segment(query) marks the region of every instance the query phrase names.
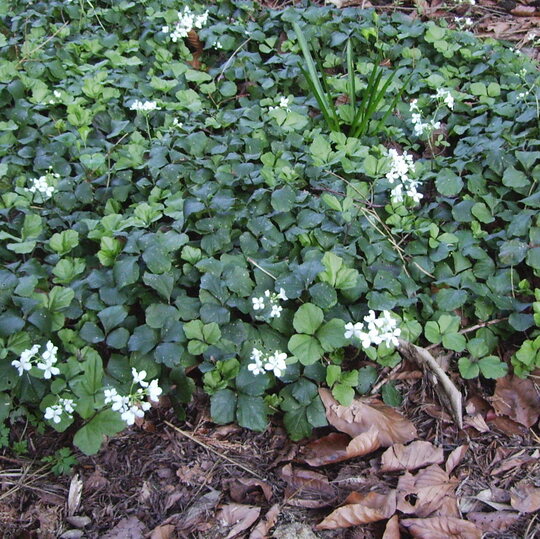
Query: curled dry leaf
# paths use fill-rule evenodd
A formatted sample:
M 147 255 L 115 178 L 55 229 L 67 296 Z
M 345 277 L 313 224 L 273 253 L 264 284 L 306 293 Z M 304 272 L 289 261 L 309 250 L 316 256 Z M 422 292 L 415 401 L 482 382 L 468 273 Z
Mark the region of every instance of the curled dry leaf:
M 495 511 L 493 512 L 474 512 L 468 513 L 467 517 L 469 521 L 474 523 L 485 532 L 498 532 L 505 531 L 517 521 L 520 517 L 519 513 L 510 511 Z
M 429 465 L 442 463 L 444 459 L 443 449 L 434 447 L 430 442 L 424 441 L 416 441 L 407 446 L 400 444 L 396 444 L 389 448 L 383 453 L 381 471 L 387 472 L 408 470 L 408 471 L 424 467 Z
M 327 477 L 317 472 L 298 468 L 293 468 L 289 463 L 281 469 L 281 475 L 283 479 L 287 484 L 285 492 L 285 496 L 289 505 L 311 508 L 318 508 L 327 506 L 335 502 L 335 490 L 333 486 L 329 484 Z
M 437 465 L 432 465 L 427 468 L 420 471 L 414 476 L 408 472 L 399 478 L 397 489 L 397 506 L 400 511 L 407 514 L 415 514 L 421 517 L 427 517 L 448 503 L 447 497 L 454 501 L 454 491 L 457 484 L 457 480 L 449 478 L 448 473 Z
M 527 464 L 538 461 L 538 451 L 536 451 L 530 455 L 525 454 L 503 459 L 501 463 L 493 468 L 490 475 L 499 475 L 507 471 L 517 467 L 520 467 Z M 498 461 L 494 462 L 495 465 Z
M 393 515 L 387 523 L 382 539 L 400 539 L 401 535 L 399 529 L 399 520 L 397 515 Z
M 150 539 L 170 539 L 175 537 L 175 526 L 172 524 L 166 524 L 164 525 L 160 525 L 153 529 L 150 536 Z
M 269 501 L 272 497 L 272 488 L 268 483 L 251 477 L 245 478 L 235 478 L 229 481 L 228 482 L 229 490 L 232 500 L 237 503 L 242 503 L 253 504 L 261 502 L 264 500 Z M 261 490 L 264 497 L 261 494 Z
M 340 433 L 333 433 L 314 441 L 304 447 L 302 451 L 301 460 L 311 466 L 321 466 L 338 462 L 349 459 L 347 451 L 347 447 L 351 441 L 350 436 Z
M 383 447 L 388 447 L 396 443 L 405 443 L 417 438 L 416 428 L 410 421 L 392 408 L 375 399 L 355 399 L 350 406 L 341 406 L 334 398 L 329 390 L 322 388 L 319 393 L 326 409 L 327 421 L 338 430 L 347 433 L 353 438 L 372 429 L 376 429 L 379 443 Z
M 390 518 L 396 512 L 396 491 L 393 490 L 386 494 L 371 492 L 365 495 L 358 493 L 354 493 L 345 500 L 353 502 L 337 509 L 316 526 L 316 529 L 339 529 L 348 527 L 361 525 Z
M 407 519 L 401 520 L 401 524 L 407 528 L 413 537 L 421 539 L 481 539 L 482 535 L 482 531 L 472 523 L 458 518 L 448 517 L 433 517 L 422 519 Z
M 462 445 L 453 450 L 448 457 L 445 465 L 445 469 L 448 474 L 451 474 L 454 469 L 460 464 L 464 457 L 469 447 L 468 445 Z
M 523 513 L 528 513 L 540 510 L 540 488 L 536 487 L 529 483 L 525 482 L 521 482 L 511 490 L 510 502 L 513 508 Z
M 225 539 L 229 539 L 247 529 L 256 521 L 260 514 L 261 509 L 258 507 L 233 503 L 222 506 L 217 515 L 219 522 L 228 527 L 233 526 Z
M 491 400 L 493 406 L 497 414 L 507 416 L 519 423 L 529 428 L 537 422 L 540 414 L 540 396 L 537 391 L 533 382 L 528 379 L 522 379 L 515 376 L 506 376 L 497 380 L 495 392 Z
M 249 539 L 264 539 L 267 537 L 270 530 L 276 523 L 277 519 L 279 515 L 280 508 L 279 504 L 274 504 L 268 511 L 263 519 L 262 518 L 259 522 L 249 535 Z

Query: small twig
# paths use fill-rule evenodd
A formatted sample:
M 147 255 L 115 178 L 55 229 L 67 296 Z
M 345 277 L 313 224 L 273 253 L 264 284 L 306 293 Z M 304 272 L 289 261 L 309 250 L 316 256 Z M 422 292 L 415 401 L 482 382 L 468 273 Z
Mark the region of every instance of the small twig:
M 19 61 L 17 65 L 18 66 L 24 62 L 28 61 L 29 58 L 36 52 L 42 48 L 50 41 L 69 24 L 66 21 L 61 27 L 42 43 L 34 49 L 28 53 L 28 55 L 24 57 L 20 60 Z
M 277 280 L 277 277 L 276 277 L 271 273 L 263 268 L 255 261 L 252 258 L 248 257 L 247 256 L 247 261 L 254 265 L 256 267 L 264 273 L 270 277 L 275 280 Z
M 500 319 L 495 319 L 462 329 L 457 333 L 462 334 L 466 334 L 481 328 L 490 326 L 498 323 L 503 322 L 508 320 L 508 318 L 498 318 Z M 432 344 L 426 347 L 425 350 L 431 350 L 437 347 L 440 343 L 438 344 Z
M 194 442 L 234 465 L 242 469 L 252 475 L 262 480 L 265 479 L 254 471 L 249 468 L 225 455 L 222 454 L 195 437 L 189 433 L 177 427 L 168 421 L 164 421 L 166 425 L 167 425 L 176 431 L 189 439 Z
M 381 378 L 373 387 L 370 392 L 371 395 L 377 394 L 379 390 L 387 381 L 391 380 L 393 375 L 403 366 L 400 362 L 399 364 L 394 367 L 386 376 Z
M 250 36 L 249 38 L 239 45 L 239 46 L 232 54 L 228 59 L 223 66 L 219 75 L 216 80 L 219 81 L 223 78 L 225 70 L 226 70 L 234 58 L 237 53 L 252 39 Z

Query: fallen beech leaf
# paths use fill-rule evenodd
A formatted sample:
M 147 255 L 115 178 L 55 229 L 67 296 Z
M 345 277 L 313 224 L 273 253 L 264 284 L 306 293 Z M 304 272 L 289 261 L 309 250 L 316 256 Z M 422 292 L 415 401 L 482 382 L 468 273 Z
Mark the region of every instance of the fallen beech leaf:
M 279 504 L 274 504 L 268 511 L 265 516 L 257 525 L 252 531 L 249 536 L 249 539 L 264 539 L 267 537 L 270 530 L 275 524 L 279 515 L 280 508 Z
M 540 396 L 536 390 L 534 383 L 528 379 L 522 379 L 515 376 L 506 376 L 497 380 L 495 392 L 491 400 L 493 406 L 498 415 L 505 415 L 529 428 L 536 423 L 540 414 Z
M 491 475 L 498 475 L 516 467 L 520 467 L 526 464 L 533 462 L 537 462 L 538 458 L 536 450 L 532 455 L 520 455 L 510 458 L 505 459 L 497 466 L 491 471 Z
M 432 517 L 434 518 L 416 519 L 402 519 L 401 524 L 406 527 L 415 538 L 424 539 L 481 539 L 483 533 L 472 523 L 458 518 L 448 517 Z
M 146 534 L 146 527 L 136 516 L 132 516 L 124 518 L 112 529 L 102 536 L 105 539 L 124 539 L 129 537 L 131 539 L 143 539 Z
M 511 10 L 510 13 L 515 16 L 520 17 L 528 17 L 535 14 L 536 8 L 533 6 L 526 6 L 520 5 Z
M 355 502 L 343 506 L 335 510 L 316 526 L 316 529 L 339 529 L 354 526 L 361 525 L 386 519 L 393 515 L 396 509 L 396 491 L 393 490 L 386 494 L 371 492 L 366 495 L 355 493 L 347 499 Z
M 447 473 L 437 465 L 432 465 L 427 468 L 420 471 L 414 476 L 407 472 L 399 478 L 397 489 L 397 506 L 399 510 L 407 514 L 415 514 L 421 517 L 426 517 L 442 507 L 447 496 L 453 498 L 453 493 L 457 484 L 457 479 L 450 479 Z
M 150 539 L 169 539 L 172 537 L 176 527 L 172 524 L 167 524 L 165 525 L 160 525 L 153 529 L 150 536 Z
M 468 445 L 462 445 L 453 450 L 448 457 L 446 462 L 445 469 L 448 474 L 451 474 L 454 469 L 460 464 L 464 457 L 469 447 Z
M 312 442 L 304 447 L 302 453 L 302 460 L 311 466 L 321 466 L 346 460 L 350 458 L 347 452 L 347 447 L 351 441 L 350 436 L 340 433 L 332 433 Z
M 317 472 L 292 467 L 291 464 L 286 464 L 281 471 L 281 476 L 287 484 L 285 492 L 285 496 L 289 505 L 311 508 L 318 508 L 327 506 L 331 504 L 335 501 L 335 490 L 333 486 L 329 484 L 327 477 Z
M 442 463 L 444 459 L 443 448 L 437 448 L 427 441 L 416 441 L 407 446 L 400 444 L 396 444 L 389 448 L 383 453 L 381 471 L 385 472 L 406 470 L 409 471 L 424 467 L 429 465 Z
M 508 511 L 497 511 L 493 512 L 473 512 L 466 514 L 469 521 L 474 523 L 485 532 L 494 532 L 505 531 L 519 519 L 520 517 L 519 513 Z
M 477 430 L 477 431 L 481 433 L 485 433 L 490 431 L 490 429 L 486 422 L 484 418 L 481 414 L 477 414 L 470 416 L 464 416 L 464 426 L 470 426 Z
M 484 503 L 494 509 L 500 511 L 511 510 L 510 505 L 506 502 L 510 501 L 509 498 L 503 499 L 499 496 L 497 492 L 494 492 L 490 489 L 485 489 L 478 492 L 474 498 Z
M 495 428 L 505 434 L 509 436 L 526 436 L 528 432 L 527 428 L 513 420 L 507 417 L 503 416 L 496 416 L 488 420 L 488 425 Z
M 326 409 L 327 421 L 338 430 L 347 433 L 353 438 L 373 428 L 377 429 L 378 441 L 382 447 L 388 447 L 396 443 L 405 443 L 417 438 L 416 429 L 412 423 L 397 411 L 375 399 L 355 399 L 350 406 L 341 406 L 334 398 L 329 390 L 322 388 L 319 393 Z
M 227 483 L 230 491 L 231 498 L 234 502 L 252 505 L 264 499 L 269 502 L 272 497 L 272 488 L 266 482 L 253 478 L 249 477 L 247 478 L 234 478 Z M 264 497 L 261 496 L 261 490 Z
M 222 506 L 217 515 L 218 520 L 225 526 L 233 526 L 226 538 L 229 539 L 247 529 L 256 521 L 260 514 L 261 509 L 258 507 L 233 503 Z
M 401 535 L 399 529 L 399 520 L 397 515 L 393 515 L 387 523 L 382 539 L 400 539 Z
M 513 508 L 523 513 L 528 513 L 536 511 L 540 509 L 540 488 L 536 487 L 529 483 L 524 482 L 520 482 L 516 487 L 512 488 L 510 502 Z
M 381 446 L 379 430 L 373 425 L 368 431 L 360 434 L 351 440 L 347 447 L 347 457 L 351 458 L 363 456 L 377 450 Z

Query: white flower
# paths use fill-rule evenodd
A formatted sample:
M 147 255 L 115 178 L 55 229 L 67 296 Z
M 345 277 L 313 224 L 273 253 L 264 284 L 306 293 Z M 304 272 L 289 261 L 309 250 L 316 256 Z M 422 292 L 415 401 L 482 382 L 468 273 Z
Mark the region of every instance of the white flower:
M 148 392 L 148 397 L 153 401 L 159 401 L 159 396 L 162 394 L 163 390 L 158 385 L 158 381 L 156 380 L 152 380 L 148 386 L 147 390 Z
M 52 421 L 57 424 L 61 422 L 62 407 L 57 404 L 52 406 L 45 409 L 45 413 L 44 415 L 45 419 L 52 420 Z
M 28 349 L 24 350 L 21 354 L 20 359 L 12 361 L 11 365 L 18 369 L 19 376 L 23 375 L 24 371 L 29 371 L 32 366 L 32 360 L 39 350 L 39 345 L 35 345 Z
M 279 318 L 283 309 L 281 306 L 276 305 L 272 305 L 272 307 L 271 312 L 269 316 L 272 318 Z
M 164 33 L 169 33 L 170 31 L 170 27 L 166 25 L 167 26 L 163 26 L 161 31 Z
M 129 397 L 116 394 L 112 399 L 113 404 L 111 405 L 112 410 L 117 411 L 122 411 L 126 410 L 128 406 L 130 401 Z
M 264 372 L 264 368 L 261 359 L 260 354 L 255 356 L 254 357 L 253 352 L 251 358 L 253 361 L 253 363 L 248 364 L 247 368 L 250 371 L 255 375 L 263 374 Z M 257 352 L 259 352 L 258 349 Z
M 148 411 L 151 407 L 151 405 L 149 402 L 145 401 L 140 403 L 141 409 L 144 412 Z
M 105 389 L 104 390 L 104 404 L 108 404 L 115 401 L 117 396 L 118 396 L 117 390 L 114 388 L 107 388 Z
M 156 101 L 144 101 L 136 100 L 130 105 L 130 110 L 147 112 L 150 111 L 154 110 L 158 110 L 161 108 L 157 105 Z
M 278 298 L 284 301 L 287 301 L 288 299 L 288 298 L 284 289 L 282 288 L 279 289 Z
M 255 348 L 253 348 L 252 351 L 250 358 L 254 360 L 255 361 L 260 361 L 263 355 L 263 352 Z
M 216 49 L 222 49 L 222 45 L 219 40 L 216 40 L 213 45 Z
M 135 412 L 132 410 L 137 407 L 132 407 L 121 412 L 121 419 L 125 421 L 127 425 L 133 425 L 135 421 Z
M 42 353 L 42 358 L 45 362 L 49 362 L 56 363 L 57 359 L 57 356 L 56 356 L 58 349 L 50 340 L 46 344 L 46 348 L 45 352 Z
M 132 372 L 133 382 L 135 384 L 139 383 L 142 387 L 147 387 L 149 383 L 144 381 L 147 375 L 147 371 L 143 370 L 139 372 L 134 368 L 132 368 Z
M 261 310 L 265 308 L 264 299 L 263 297 L 258 297 L 260 298 L 252 298 L 253 308 L 255 310 Z
M 363 324 L 359 322 L 355 323 L 350 322 L 346 324 L 345 325 L 345 330 L 344 337 L 348 339 L 350 339 L 354 337 L 357 338 L 361 338 L 361 334 L 363 329 Z
M 271 292 L 270 290 L 266 290 L 264 293 L 265 297 L 270 298 L 271 296 Z
M 45 379 L 50 379 L 52 375 L 56 375 L 60 374 L 60 370 L 54 366 L 56 359 L 55 357 L 54 360 L 50 359 L 44 362 L 40 362 L 36 365 L 39 369 L 43 370 L 43 375 Z
M 435 96 L 436 99 L 442 99 L 449 109 L 453 110 L 454 106 L 454 99 L 450 91 L 446 89 L 439 88 L 436 93 Z
M 47 199 L 51 197 L 55 190 L 54 186 L 49 185 L 48 181 L 47 176 L 42 176 L 38 178 L 29 180 L 34 183 L 32 183 L 31 187 L 27 188 L 26 190 L 32 193 L 38 192 L 42 195 L 43 199 Z
M 59 405 L 63 407 L 63 409 L 66 413 L 71 414 L 74 412 L 75 405 L 73 400 L 69 399 L 61 398 L 59 401 Z
M 273 371 L 275 376 L 279 377 L 283 374 L 286 369 L 286 363 L 287 355 L 277 350 L 275 353 L 267 358 L 264 366 L 267 371 Z

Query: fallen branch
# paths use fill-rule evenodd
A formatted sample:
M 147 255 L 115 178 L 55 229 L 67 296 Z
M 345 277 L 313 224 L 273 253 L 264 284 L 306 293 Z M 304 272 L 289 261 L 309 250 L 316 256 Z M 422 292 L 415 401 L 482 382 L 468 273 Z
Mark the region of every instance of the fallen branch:
M 408 359 L 414 362 L 432 374 L 435 380 L 435 389 L 442 403 L 449 411 L 460 429 L 463 428 L 462 411 L 462 395 L 432 355 L 427 350 L 400 339 L 398 345 L 398 351 Z

